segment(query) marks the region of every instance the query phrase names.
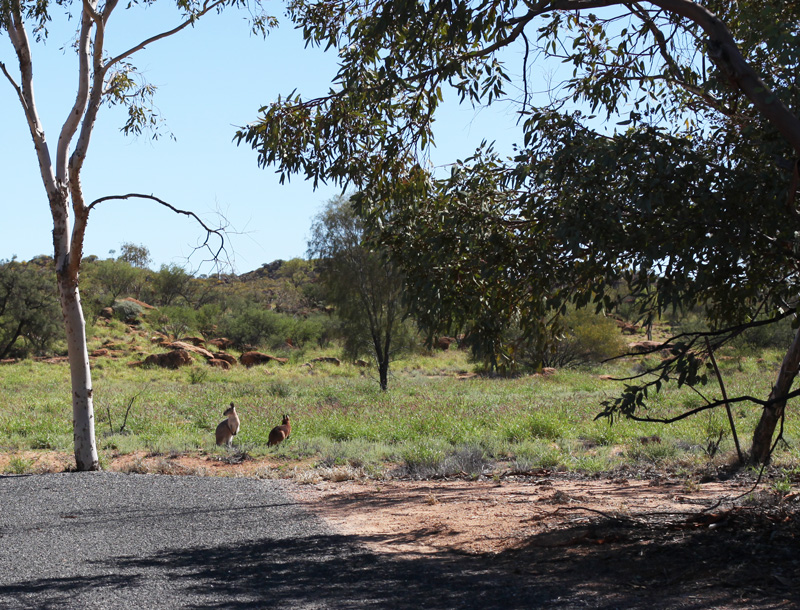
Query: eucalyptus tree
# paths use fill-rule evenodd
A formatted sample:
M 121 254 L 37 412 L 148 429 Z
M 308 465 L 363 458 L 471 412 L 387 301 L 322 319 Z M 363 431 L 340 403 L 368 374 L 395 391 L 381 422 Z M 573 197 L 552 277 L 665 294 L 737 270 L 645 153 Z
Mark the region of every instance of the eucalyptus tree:
M 121 246 L 121 251 L 118 260 L 125 262 L 138 269 L 147 269 L 152 261 L 150 255 L 149 249 L 145 246 L 140 244 L 139 245 L 128 242 L 124 242 Z
M 318 259 L 318 268 L 328 301 L 335 306 L 337 315 L 343 323 L 345 351 L 351 356 L 358 356 L 362 353 L 371 353 L 377 363 L 380 388 L 387 391 L 389 369 L 392 356 L 406 346 L 403 322 L 404 306 L 402 300 L 404 288 L 403 278 L 396 265 L 387 259 L 380 250 L 373 249 L 366 242 L 363 222 L 355 213 L 349 198 L 339 197 L 331 200 L 313 221 L 311 239 L 309 243 L 309 255 Z
M 605 406 L 604 415 L 639 418 L 649 390 L 659 390 L 665 380 L 694 384 L 703 381 L 702 356 L 748 326 L 798 315 L 798 189 L 800 148 L 800 6 L 795 2 L 652 0 L 634 3 L 620 0 L 440 0 L 404 2 L 324 0 L 293 0 L 289 12 L 310 43 L 338 49 L 341 66 L 328 96 L 307 100 L 296 92 L 265 107 L 257 121 L 239 131 L 238 139 L 253 146 L 262 165 L 275 165 L 285 178 L 293 174 L 356 186 L 360 212 L 402 263 L 422 314 L 436 321 L 486 314 L 488 320 L 521 319 L 534 339 L 544 341 L 570 300 L 578 305 L 611 306 L 613 284 L 626 279 L 647 317 L 669 307 L 705 306 L 713 331 L 668 342 L 673 353 L 651 381 L 632 383 L 623 396 Z M 455 91 L 461 101 L 483 106 L 499 99 L 518 103 L 520 136 L 514 158 L 501 158 L 487 145 L 441 177 L 425 163 L 438 110 L 447 91 Z M 763 408 L 750 453 L 754 462 L 768 461 L 777 424 L 782 421 L 800 361 L 800 335 L 794 336 L 768 398 L 739 397 Z M 549 101 L 539 105 L 531 92 L 547 84 L 532 80 L 531 66 L 549 61 L 571 68 L 571 74 L 550 89 Z M 514 74 L 503 61 L 514 47 L 520 64 Z M 716 407 L 723 401 L 712 401 L 692 411 Z M 496 333 L 486 332 L 488 350 Z
M 141 79 L 131 60 L 138 52 L 178 33 L 213 14 L 227 8 L 241 7 L 250 11 L 253 32 L 264 34 L 274 21 L 261 10 L 259 0 L 178 0 L 175 27 L 156 33 L 130 46 L 123 43 L 115 47 L 106 29 L 119 11 L 135 9 L 137 2 L 119 5 L 118 0 L 88 0 L 50 3 L 31 0 L 0 0 L 0 35 L 7 37 L 13 51 L 13 61 L 0 60 L 0 71 L 15 93 L 30 133 L 53 223 L 55 269 L 68 346 L 72 392 L 75 457 L 78 470 L 93 470 L 99 468 L 95 440 L 91 375 L 79 289 L 79 276 L 85 235 L 90 212 L 103 202 L 114 199 L 150 199 L 193 217 L 192 212 L 180 211 L 154 196 L 133 194 L 109 195 L 92 202 L 84 200 L 81 177 L 100 109 L 105 105 L 123 105 L 129 110 L 123 132 L 136 135 L 158 123 L 151 101 L 156 89 Z M 76 62 L 65 70 L 72 70 L 76 92 L 73 96 L 55 86 L 45 92 L 54 98 L 72 100 L 54 140 L 50 141 L 34 95 L 34 45 L 46 43 L 50 23 L 55 17 L 76 25 L 74 44 L 65 56 Z M 7 111 L 2 120 L 16 120 Z M 153 0 L 146 0 L 140 4 L 151 5 Z

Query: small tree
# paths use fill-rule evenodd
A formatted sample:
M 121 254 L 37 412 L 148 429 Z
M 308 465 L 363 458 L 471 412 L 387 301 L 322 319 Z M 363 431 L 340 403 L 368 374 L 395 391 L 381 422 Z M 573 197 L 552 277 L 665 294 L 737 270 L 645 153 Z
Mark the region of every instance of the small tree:
M 103 306 L 111 306 L 119 296 L 132 293 L 142 277 L 144 270 L 134 267 L 129 263 L 123 260 L 105 259 L 91 263 L 91 278 L 98 287 L 100 294 L 104 295 Z
M 178 299 L 182 298 L 189 303 L 192 289 L 193 276 L 180 266 L 175 264 L 169 265 L 162 265 L 159 270 L 150 277 L 150 290 L 152 293 L 153 304 L 165 306 L 175 304 Z
M 400 327 L 403 310 L 401 303 L 403 280 L 399 270 L 378 252 L 365 245 L 363 222 L 356 216 L 349 198 L 339 197 L 331 200 L 313 222 L 311 239 L 309 243 L 309 255 L 319 259 L 320 276 L 324 284 L 327 300 L 334 305 L 346 331 L 345 346 L 352 354 L 363 349 L 365 336 L 377 363 L 381 390 L 387 390 L 390 359 L 398 346 L 395 342 Z
M 126 242 L 121 245 L 121 253 L 117 260 L 126 262 L 135 268 L 144 269 L 148 268 L 151 261 L 149 249 L 143 245 L 137 245 L 130 242 Z

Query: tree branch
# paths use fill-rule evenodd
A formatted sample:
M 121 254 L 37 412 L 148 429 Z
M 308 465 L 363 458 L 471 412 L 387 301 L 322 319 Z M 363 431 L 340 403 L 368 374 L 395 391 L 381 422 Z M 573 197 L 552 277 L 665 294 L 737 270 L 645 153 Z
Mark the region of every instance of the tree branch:
M 19 4 L 15 4 L 7 17 L 5 25 L 7 31 L 18 61 L 20 73 L 20 84 L 16 84 L 4 65 L 2 69 L 4 73 L 16 90 L 27 122 L 34 145 L 44 186 L 51 200 L 58 190 L 56 181 L 53 173 L 49 148 L 46 141 L 44 132 L 35 102 L 33 87 L 33 81 L 32 60 L 29 40 L 25 28 Z
M 654 37 L 660 53 L 666 64 L 671 75 L 671 81 L 677 84 L 688 92 L 700 98 L 711 107 L 724 115 L 731 117 L 737 116 L 736 112 L 728 108 L 720 101 L 700 88 L 685 81 L 681 76 L 679 67 L 669 51 L 667 45 L 667 41 L 663 33 L 657 26 L 644 9 L 640 7 L 639 3 L 633 3 L 630 7 L 631 12 L 641 20 Z
M 78 76 L 78 89 L 75 101 L 63 125 L 59 136 L 56 157 L 56 176 L 61 181 L 66 180 L 68 175 L 68 163 L 67 159 L 70 143 L 79 126 L 84 114 L 89 97 L 90 73 L 89 69 L 90 43 L 90 35 L 92 24 L 92 19 L 89 15 L 96 12 L 88 13 L 87 7 L 92 8 L 88 0 L 83 0 L 84 10 L 81 17 L 81 25 L 77 47 L 79 65 Z
M 112 66 L 139 51 L 143 49 L 148 45 L 159 40 L 169 37 L 192 25 L 200 18 L 218 6 L 224 4 L 225 0 L 216 0 L 210 3 L 206 0 L 202 9 L 198 12 L 193 14 L 185 21 L 172 29 L 153 36 L 145 40 L 110 60 L 105 64 L 104 69 L 105 73 Z
M 8 71 L 6 66 L 4 62 L 0 62 L 0 69 L 6 77 L 15 91 L 24 109 L 25 102 L 22 90 Z
M 651 3 L 671 13 L 688 19 L 701 27 L 708 37 L 707 43 L 708 55 L 731 81 L 736 84 L 765 118 L 777 129 L 800 156 L 800 119 L 789 109 L 760 77 L 743 56 L 730 31 L 724 23 L 707 9 L 694 2 L 687 0 L 647 0 Z
M 225 243 L 224 230 L 209 227 L 196 213 L 178 208 L 167 202 L 155 196 L 135 193 L 130 193 L 123 195 L 112 195 L 99 198 L 94 201 L 86 207 L 86 215 L 88 215 L 97 205 L 106 201 L 117 200 L 126 200 L 134 198 L 143 199 L 153 201 L 165 207 L 178 214 L 190 217 L 202 227 L 206 232 L 206 239 L 201 245 L 193 247 L 195 251 L 204 248 L 208 249 L 212 256 L 214 261 L 218 261 L 221 257 L 222 252 L 226 252 Z M 215 250 L 209 246 L 209 236 L 213 234 L 217 236 L 220 241 L 220 246 Z
M 642 417 L 631 414 L 625 416 L 634 421 L 669 424 L 679 421 L 706 410 L 711 409 L 728 404 L 743 402 L 751 402 L 760 406 L 765 407 L 800 396 L 800 388 L 784 395 L 766 400 L 759 399 L 751 396 L 745 395 L 732 398 L 714 401 L 669 418 L 660 418 Z M 606 416 L 606 413 L 600 413 L 594 419 Z

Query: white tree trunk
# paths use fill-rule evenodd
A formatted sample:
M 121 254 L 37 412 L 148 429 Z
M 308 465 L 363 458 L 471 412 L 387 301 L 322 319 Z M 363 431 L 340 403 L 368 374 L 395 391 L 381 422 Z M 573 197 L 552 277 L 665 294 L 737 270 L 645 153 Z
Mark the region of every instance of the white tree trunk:
M 85 329 L 85 322 L 82 310 L 77 282 L 72 281 L 69 277 L 58 277 L 59 293 L 65 325 L 71 378 L 74 446 L 74 452 L 77 471 L 99 470 L 99 464 L 95 438 L 95 431 L 93 405 L 93 392 Z
M 59 135 L 54 163 L 34 98 L 32 53 L 24 21 L 29 18 L 35 21 L 39 16 L 26 3 L 16 2 L 4 3 L 0 15 L 0 34 L 7 34 L 16 54 L 19 66 L 18 83 L 4 62 L 0 61 L 0 74 L 8 80 L 20 101 L 34 145 L 53 220 L 54 256 L 58 287 L 65 327 L 71 376 L 75 460 L 78 471 L 99 469 L 95 438 L 92 387 L 84 319 L 78 286 L 78 282 L 88 215 L 94 204 L 85 205 L 80 178 L 98 112 L 106 95 L 106 79 L 114 66 L 125 63 L 129 57 L 154 42 L 171 36 L 194 24 L 202 16 L 222 8 L 225 0 L 209 0 L 200 6 L 187 7 L 183 20 L 177 27 L 150 37 L 113 58 L 107 58 L 104 46 L 106 23 L 120 0 L 82 0 L 78 35 L 75 43 L 78 59 L 77 79 L 78 88 L 74 103 Z M 70 156 L 70 148 L 77 133 L 77 138 Z M 46 3 L 40 8 L 46 17 Z M 71 230 L 70 212 L 75 225 Z

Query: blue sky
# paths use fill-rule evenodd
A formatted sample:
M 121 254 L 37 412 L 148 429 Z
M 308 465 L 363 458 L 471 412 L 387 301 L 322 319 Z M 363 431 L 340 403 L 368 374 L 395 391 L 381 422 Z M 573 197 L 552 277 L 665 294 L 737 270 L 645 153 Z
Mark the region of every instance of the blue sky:
M 243 12 L 231 10 L 210 16 L 172 38 L 157 42 L 132 58 L 148 82 L 158 87 L 155 103 L 174 138 L 126 137 L 119 132 L 125 116 L 119 108 L 104 108 L 99 116 L 82 177 L 86 201 L 109 195 L 134 192 L 154 195 L 180 208 L 192 210 L 213 225 L 221 212 L 229 224 L 229 254 L 236 273 L 247 272 L 273 260 L 304 256 L 311 220 L 323 203 L 340 192 L 334 187 L 314 188 L 299 178 L 281 186 L 272 168 L 259 169 L 254 151 L 232 142 L 236 127 L 256 119 L 258 108 L 296 89 L 307 98 L 325 93 L 336 70 L 336 55 L 305 48 L 301 36 L 281 14 L 281 26 L 264 40 L 251 35 Z M 15 94 L 5 78 L 0 78 L 0 205 L 9 213 L 0 227 L 0 260 L 26 260 L 41 254 L 52 255 L 52 223 L 28 129 Z M 147 245 L 155 267 L 175 262 L 198 274 L 212 272 L 199 253 L 187 259 L 202 233 L 194 222 L 147 201 L 111 201 L 96 208 L 90 218 L 84 252 L 106 258 L 124 242 Z M 53 146 L 75 95 L 76 56 L 62 49 L 73 37 L 73 23 L 53 22 L 47 44 L 34 47 L 34 71 L 36 100 L 49 142 Z M 436 164 L 468 156 L 481 139 L 498 140 L 500 150 L 507 151 L 518 129 L 507 107 L 478 112 L 452 104 L 440 116 L 437 131 L 437 149 L 431 157 Z M 116 53 L 147 37 L 177 25 L 177 16 L 158 3 L 146 10 L 124 11 L 121 4 L 109 23 L 107 37 L 109 53 Z M 16 64 L 8 38 L 0 34 L 0 61 L 13 68 Z

